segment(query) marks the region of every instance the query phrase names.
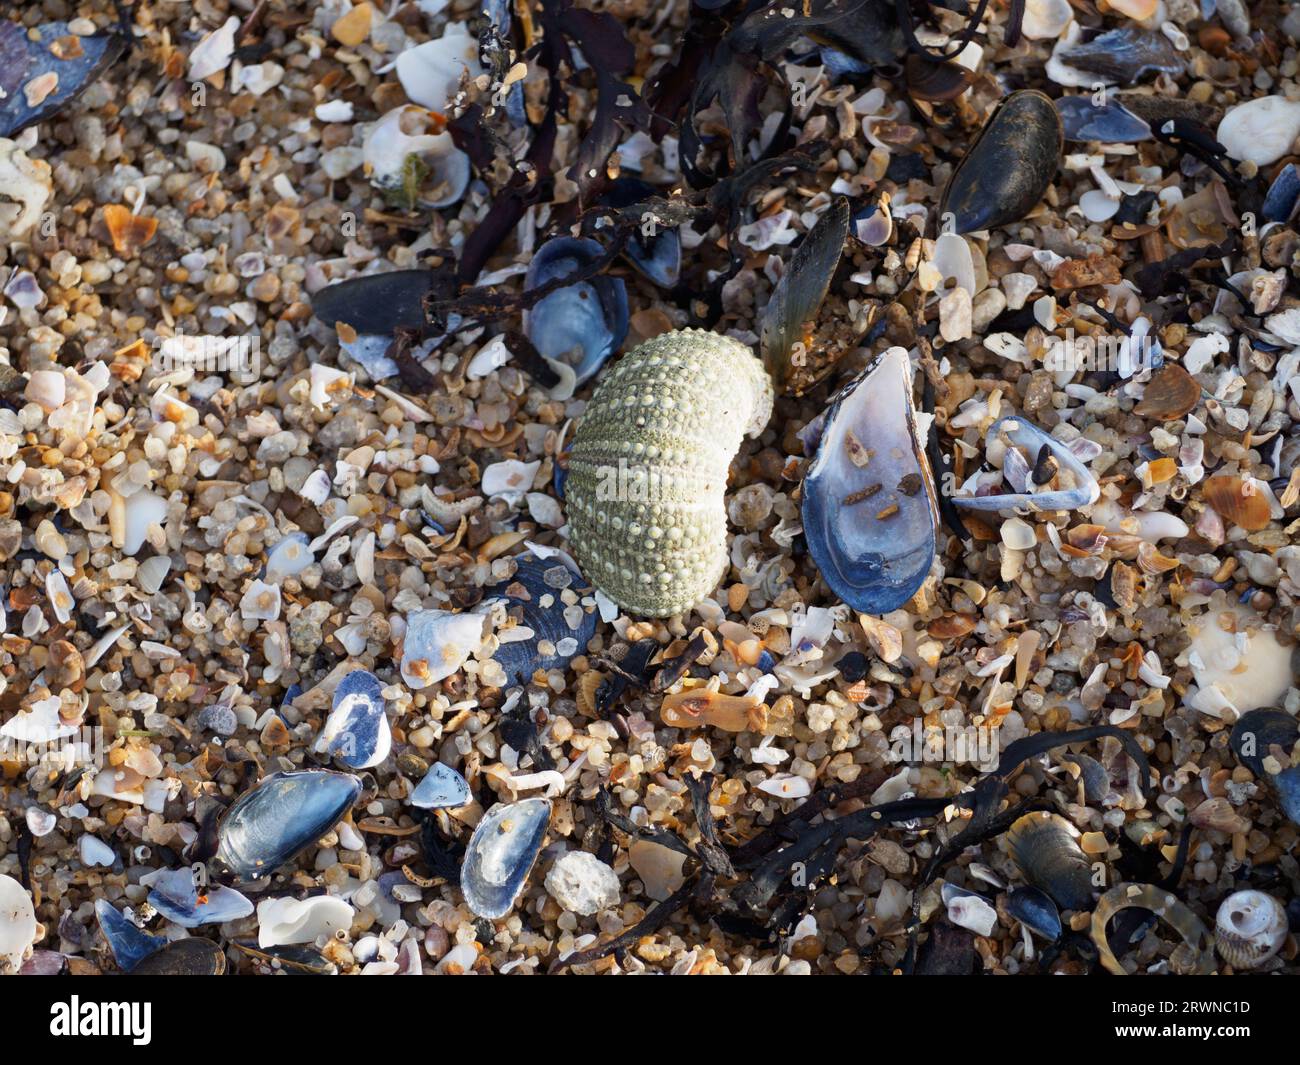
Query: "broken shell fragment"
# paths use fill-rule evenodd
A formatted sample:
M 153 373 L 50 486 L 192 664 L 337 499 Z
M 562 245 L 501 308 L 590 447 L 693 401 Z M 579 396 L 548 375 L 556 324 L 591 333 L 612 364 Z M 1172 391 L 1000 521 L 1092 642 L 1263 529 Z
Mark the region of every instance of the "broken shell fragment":
M 37 939 L 41 926 L 37 923 L 31 896 L 23 886 L 11 876 L 0 874 L 0 975 L 17 973 L 29 949 Z
M 405 104 L 388 112 L 371 126 L 362 147 L 363 161 L 372 184 L 396 197 L 409 209 L 419 205 L 429 208 L 447 207 L 457 202 L 463 196 L 471 178 L 471 164 L 468 155 L 456 147 L 450 134 L 441 130 L 442 123 L 425 110 Z
M 737 341 L 698 329 L 662 333 L 623 356 L 600 382 L 575 432 L 564 495 L 570 542 L 583 574 L 610 599 L 631 613 L 653 617 L 668 616 L 689 608 L 716 588 L 728 565 L 725 493 L 728 471 L 744 435 L 758 436 L 771 415 L 773 396 L 770 378 L 748 348 Z
M 803 482 L 802 518 L 809 551 L 828 586 L 842 600 L 859 613 L 879 615 L 904 606 L 928 576 L 935 553 L 938 519 L 933 480 L 912 404 L 910 363 L 905 349 L 894 346 L 881 355 L 831 402 L 816 455 Z
M 141 883 L 150 888 L 148 900 L 155 910 L 167 920 L 186 928 L 192 928 L 207 924 L 218 924 L 243 918 L 253 913 L 253 903 L 239 892 L 231 888 L 217 885 L 206 887 L 202 894 L 198 891 L 192 869 L 186 867 L 172 870 L 158 870 L 141 878 Z
M 391 746 L 391 733 L 386 714 L 381 682 L 373 673 L 361 668 L 348 673 L 335 688 L 331 711 L 314 749 L 328 754 L 351 769 L 362 769 L 378 765 L 387 757 Z
M 106 900 L 102 898 L 95 901 L 95 911 L 100 929 L 120 969 L 124 972 L 129 972 L 145 958 L 166 946 L 167 941 L 165 937 L 148 934 Z
M 664 696 L 660 712 L 664 724 L 676 728 L 693 728 L 709 726 L 732 732 L 763 732 L 767 724 L 767 707 L 761 700 L 745 695 L 729 695 L 706 689 L 689 689 Z
M 409 801 L 411 805 L 426 809 L 458 808 L 467 805 L 471 800 L 471 792 L 469 784 L 461 774 L 443 763 L 437 762 L 431 767 L 410 795 Z
M 1096 502 L 1100 494 L 1100 487 L 1087 468 L 1067 445 L 1022 417 L 1012 416 L 1000 420 L 991 426 L 986 435 L 986 453 L 1001 455 L 1002 474 L 1016 490 L 1006 494 L 999 493 L 952 496 L 952 502 L 968 509 L 994 511 L 1010 510 L 1027 511 L 1074 510 Z M 1012 462 L 1018 460 L 1019 469 L 1032 472 L 1044 447 L 1058 463 L 1055 477 L 1040 486 L 1034 484 L 1032 476 L 1012 480 Z
M 1280 951 L 1289 933 L 1288 920 L 1284 907 L 1276 898 L 1258 890 L 1248 889 L 1232 893 L 1221 904 L 1216 916 L 1215 945 L 1221 957 L 1236 969 L 1254 969 L 1261 966 Z
M 506 916 L 522 890 L 541 850 L 550 819 L 551 803 L 547 799 L 533 798 L 509 804 L 495 804 L 481 819 L 467 846 L 461 870 L 461 887 L 466 904 L 475 915 L 493 920 Z
M 363 784 L 354 775 L 326 770 L 304 770 L 271 775 L 241 796 L 224 815 L 219 826 L 216 859 L 242 880 L 254 880 L 267 875 L 290 860 L 333 828 L 350 809 L 360 795 Z
M 439 610 L 422 610 L 408 617 L 403 646 L 401 672 L 403 679 L 410 688 L 419 689 L 438 683 L 455 673 L 482 644 L 485 615 L 474 613 L 455 613 Z
M 1244 478 L 1234 475 L 1217 475 L 1206 481 L 1203 488 L 1203 498 L 1230 526 L 1236 525 L 1249 532 L 1256 532 L 1266 527 L 1272 519 L 1272 500 L 1253 478 Z
M 286 897 L 263 900 L 257 904 L 258 932 L 258 946 L 263 949 L 283 945 L 314 943 L 321 936 L 332 936 L 336 931 L 350 929 L 354 914 L 352 907 L 343 899 L 327 894 L 300 900 Z
M 1010 224 L 1023 218 L 1039 203 L 1057 172 L 1063 144 L 1062 122 L 1050 98 L 1035 90 L 1020 90 L 1006 97 L 991 114 L 949 180 L 940 204 L 941 227 L 947 229 L 943 216 L 951 214 L 952 231 L 961 234 Z

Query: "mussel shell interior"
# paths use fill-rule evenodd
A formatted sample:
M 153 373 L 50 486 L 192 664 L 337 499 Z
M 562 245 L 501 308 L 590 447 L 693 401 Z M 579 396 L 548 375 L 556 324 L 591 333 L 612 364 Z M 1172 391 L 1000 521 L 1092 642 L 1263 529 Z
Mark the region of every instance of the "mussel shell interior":
M 467 906 L 478 916 L 495 920 L 509 912 L 524 886 L 541 849 L 549 823 L 551 804 L 547 799 L 532 798 L 509 804 L 497 804 L 483 816 L 468 844 L 461 871 L 461 886 Z
M 803 485 L 802 521 L 810 552 L 829 588 L 854 610 L 879 615 L 904 606 L 928 576 L 935 553 L 938 519 L 930 465 L 917 440 L 908 355 L 902 348 L 890 348 L 833 402 L 818 448 Z M 856 465 L 849 453 L 860 454 L 860 448 L 872 453 L 864 465 Z M 893 506 L 898 510 L 879 518 Z
M 624 340 L 628 332 L 629 314 L 625 283 L 619 278 L 600 275 L 552 291 L 531 307 L 524 315 L 525 333 L 543 357 L 568 363 L 573 368 L 578 386 L 590 379 Z M 531 290 L 572 274 L 599 258 L 604 252 L 595 240 L 560 237 L 547 242 L 536 252 L 527 274 L 524 288 Z
M 105 33 L 81 36 L 72 35 L 67 22 L 58 21 L 36 26 L 37 40 L 29 39 L 27 27 L 6 18 L 0 18 L 0 137 L 11 137 L 29 126 L 49 119 L 82 92 L 124 54 L 127 42 L 121 34 Z M 59 76 L 54 89 L 36 106 L 30 106 L 22 89 L 31 80 L 51 71 Z M 74 58 L 59 59 L 50 49 L 54 42 L 69 38 L 76 39 L 82 54 Z

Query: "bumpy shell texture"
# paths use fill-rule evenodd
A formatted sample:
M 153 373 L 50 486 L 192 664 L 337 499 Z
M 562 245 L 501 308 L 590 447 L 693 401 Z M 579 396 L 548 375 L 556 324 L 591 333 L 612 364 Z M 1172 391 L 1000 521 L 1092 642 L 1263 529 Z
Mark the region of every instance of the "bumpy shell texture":
M 761 433 L 772 413 L 773 391 L 769 376 L 748 347 L 734 340 L 701 329 L 665 333 L 640 345 L 617 362 L 597 388 L 573 439 L 566 485 L 566 507 L 572 547 L 584 574 L 608 597 L 630 613 L 652 617 L 669 616 L 689 608 L 715 588 L 727 568 L 725 493 L 728 470 L 744 436 Z

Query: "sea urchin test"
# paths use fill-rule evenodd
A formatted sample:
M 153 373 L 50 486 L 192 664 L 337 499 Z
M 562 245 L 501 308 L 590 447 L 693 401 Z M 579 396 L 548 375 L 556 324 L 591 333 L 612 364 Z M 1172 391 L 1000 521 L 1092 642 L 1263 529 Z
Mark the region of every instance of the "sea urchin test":
M 765 369 L 745 344 L 714 333 L 690 329 L 666 333 L 645 342 L 621 358 L 598 386 L 573 439 L 566 485 L 566 508 L 573 550 L 584 573 L 606 596 L 631 613 L 653 617 L 668 616 L 687 609 L 716 587 L 727 567 L 725 492 L 728 470 L 744 436 L 757 436 L 770 420 L 774 391 Z

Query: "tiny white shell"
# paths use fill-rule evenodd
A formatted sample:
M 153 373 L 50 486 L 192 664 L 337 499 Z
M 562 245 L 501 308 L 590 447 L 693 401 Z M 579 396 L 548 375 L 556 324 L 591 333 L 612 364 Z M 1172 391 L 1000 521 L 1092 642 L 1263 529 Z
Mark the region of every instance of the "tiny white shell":
M 331 480 L 329 475 L 325 470 L 317 469 L 307 477 L 298 493 L 300 497 L 317 506 L 325 502 L 331 491 Z
M 259 580 L 252 581 L 240 601 L 241 616 L 247 620 L 256 620 L 273 621 L 279 617 L 281 608 L 281 594 L 278 585 L 269 584 Z

